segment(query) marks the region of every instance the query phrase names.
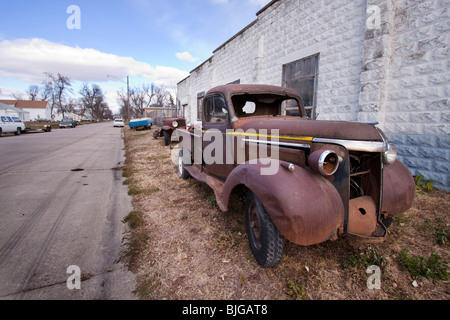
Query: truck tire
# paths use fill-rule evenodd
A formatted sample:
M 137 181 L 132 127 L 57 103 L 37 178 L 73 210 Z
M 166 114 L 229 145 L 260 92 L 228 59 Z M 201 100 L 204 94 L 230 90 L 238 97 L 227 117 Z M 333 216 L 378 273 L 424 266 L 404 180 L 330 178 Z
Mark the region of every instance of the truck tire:
M 20 135 L 21 133 L 21 129 L 19 126 L 16 131 L 16 132 L 13 133 L 16 135 Z
M 167 146 L 170 144 L 169 135 L 167 131 L 165 130 L 163 131 L 164 139 L 164 145 Z
M 261 202 L 252 191 L 249 190 L 247 194 L 245 214 L 246 218 L 246 227 L 250 248 L 258 264 L 264 267 L 275 267 L 281 260 L 283 255 L 284 245 L 284 238 L 273 223 L 270 217 Z
M 179 151 L 178 164 L 178 176 L 183 179 L 188 179 L 189 177 L 190 176 L 188 171 L 184 168 L 185 164 L 183 162 L 183 150 L 181 150 Z

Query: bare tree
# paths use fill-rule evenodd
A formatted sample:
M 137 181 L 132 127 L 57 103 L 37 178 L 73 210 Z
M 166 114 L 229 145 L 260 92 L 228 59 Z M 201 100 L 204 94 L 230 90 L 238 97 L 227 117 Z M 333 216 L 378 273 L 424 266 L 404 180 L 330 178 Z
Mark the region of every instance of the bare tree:
M 40 91 L 39 86 L 35 85 L 30 85 L 27 91 L 28 96 L 30 101 L 34 101 L 38 100 L 38 96 Z
M 127 94 L 122 92 L 118 92 L 117 102 L 119 103 L 120 107 L 120 115 L 123 119 L 127 119 L 128 118 L 127 101 Z M 131 111 L 133 110 L 130 110 L 130 114 L 131 116 Z
M 130 92 L 130 101 L 131 107 L 136 117 L 142 117 L 145 108 L 149 107 L 155 95 L 155 87 L 152 83 L 151 85 L 143 84 L 141 89 L 137 87 L 133 88 Z
M 53 106 L 55 102 L 59 112 L 62 113 L 64 119 L 66 112 L 70 112 L 70 105 L 65 103 L 65 100 L 67 91 L 71 92 L 71 82 L 70 78 L 64 76 L 59 73 L 56 76 L 51 73 L 45 73 L 48 79 L 47 84 L 51 85 L 53 89 L 53 102 L 51 108 L 53 114 Z
M 17 100 L 24 100 L 22 95 L 19 93 L 13 93 L 11 94 L 14 99 Z
M 174 96 L 173 98 L 172 94 L 168 93 L 168 101 L 167 106 L 172 107 L 176 106 L 175 105 Z
M 142 117 L 145 108 L 150 106 L 154 96 L 154 85 L 143 84 L 142 87 L 138 87 L 130 88 L 129 95 L 130 93 L 130 117 Z M 118 92 L 118 101 L 121 106 L 121 115 L 127 118 L 126 111 L 127 97 L 127 93 L 123 92 Z
M 105 96 L 100 86 L 96 84 L 89 85 L 89 83 L 84 83 L 80 91 L 79 92 L 81 96 L 80 102 L 83 110 L 89 112 L 95 120 L 99 120 L 100 121 L 107 118 L 112 118 L 112 112 L 108 105 L 105 101 Z
M 132 117 L 142 117 L 144 113 L 145 108 L 150 107 L 162 107 L 173 104 L 173 99 L 168 91 L 163 87 L 159 87 L 153 84 L 144 84 L 140 87 L 135 87 L 130 89 L 130 113 Z M 120 113 L 122 117 L 127 118 L 127 92 L 118 92 L 118 101 L 121 107 Z
M 155 102 L 153 105 L 153 106 L 158 107 L 163 107 L 167 104 L 168 100 L 168 98 L 170 95 L 168 91 L 162 86 L 160 87 L 155 87 Z
M 53 90 L 53 85 L 50 83 L 44 81 L 42 86 L 40 90 L 41 98 L 44 101 L 53 100 L 54 93 Z

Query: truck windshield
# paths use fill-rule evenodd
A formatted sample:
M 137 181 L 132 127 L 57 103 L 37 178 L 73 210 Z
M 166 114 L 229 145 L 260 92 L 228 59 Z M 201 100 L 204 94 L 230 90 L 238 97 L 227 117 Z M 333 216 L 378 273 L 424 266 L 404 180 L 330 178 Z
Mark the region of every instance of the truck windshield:
M 269 116 L 292 115 L 301 116 L 298 107 L 298 102 L 294 99 L 284 96 L 269 94 L 264 94 L 252 95 L 247 94 L 245 95 L 237 95 L 232 97 L 232 100 L 236 115 L 240 118 L 242 117 L 257 116 Z M 290 113 L 287 113 L 288 109 Z

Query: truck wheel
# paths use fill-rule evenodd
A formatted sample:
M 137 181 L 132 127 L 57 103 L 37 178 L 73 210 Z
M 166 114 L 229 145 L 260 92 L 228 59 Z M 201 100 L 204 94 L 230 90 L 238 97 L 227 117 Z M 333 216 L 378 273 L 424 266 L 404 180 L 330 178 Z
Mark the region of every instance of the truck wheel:
M 164 145 L 167 146 L 168 146 L 170 142 L 168 133 L 165 129 L 163 132 L 164 138 Z
M 183 167 L 185 166 L 183 162 L 183 150 L 181 150 L 179 151 L 178 164 L 178 176 L 183 179 L 188 179 L 190 175 L 189 174 L 187 170 Z
M 21 128 L 17 128 L 16 132 L 13 133 L 16 135 L 20 135 L 21 133 Z
M 277 265 L 281 261 L 284 248 L 284 238 L 273 223 L 270 217 L 260 201 L 253 192 L 249 190 L 247 195 L 246 204 L 246 227 L 250 248 L 258 264 L 264 267 L 272 267 Z

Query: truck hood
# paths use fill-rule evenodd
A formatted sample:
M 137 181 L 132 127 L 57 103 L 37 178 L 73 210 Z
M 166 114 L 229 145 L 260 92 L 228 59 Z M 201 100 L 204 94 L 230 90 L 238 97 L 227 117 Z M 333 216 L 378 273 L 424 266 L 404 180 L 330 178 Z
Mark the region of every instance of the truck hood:
M 258 131 L 261 129 L 266 129 L 269 136 L 272 129 L 279 129 L 279 136 L 296 137 L 305 137 L 329 139 L 349 140 L 356 141 L 383 141 L 382 137 L 379 131 L 372 124 L 354 122 L 340 121 L 310 120 L 292 117 L 276 117 L 259 116 L 250 118 L 238 119 L 232 123 L 232 128 L 237 129 L 239 128 L 245 131 L 252 129 Z

